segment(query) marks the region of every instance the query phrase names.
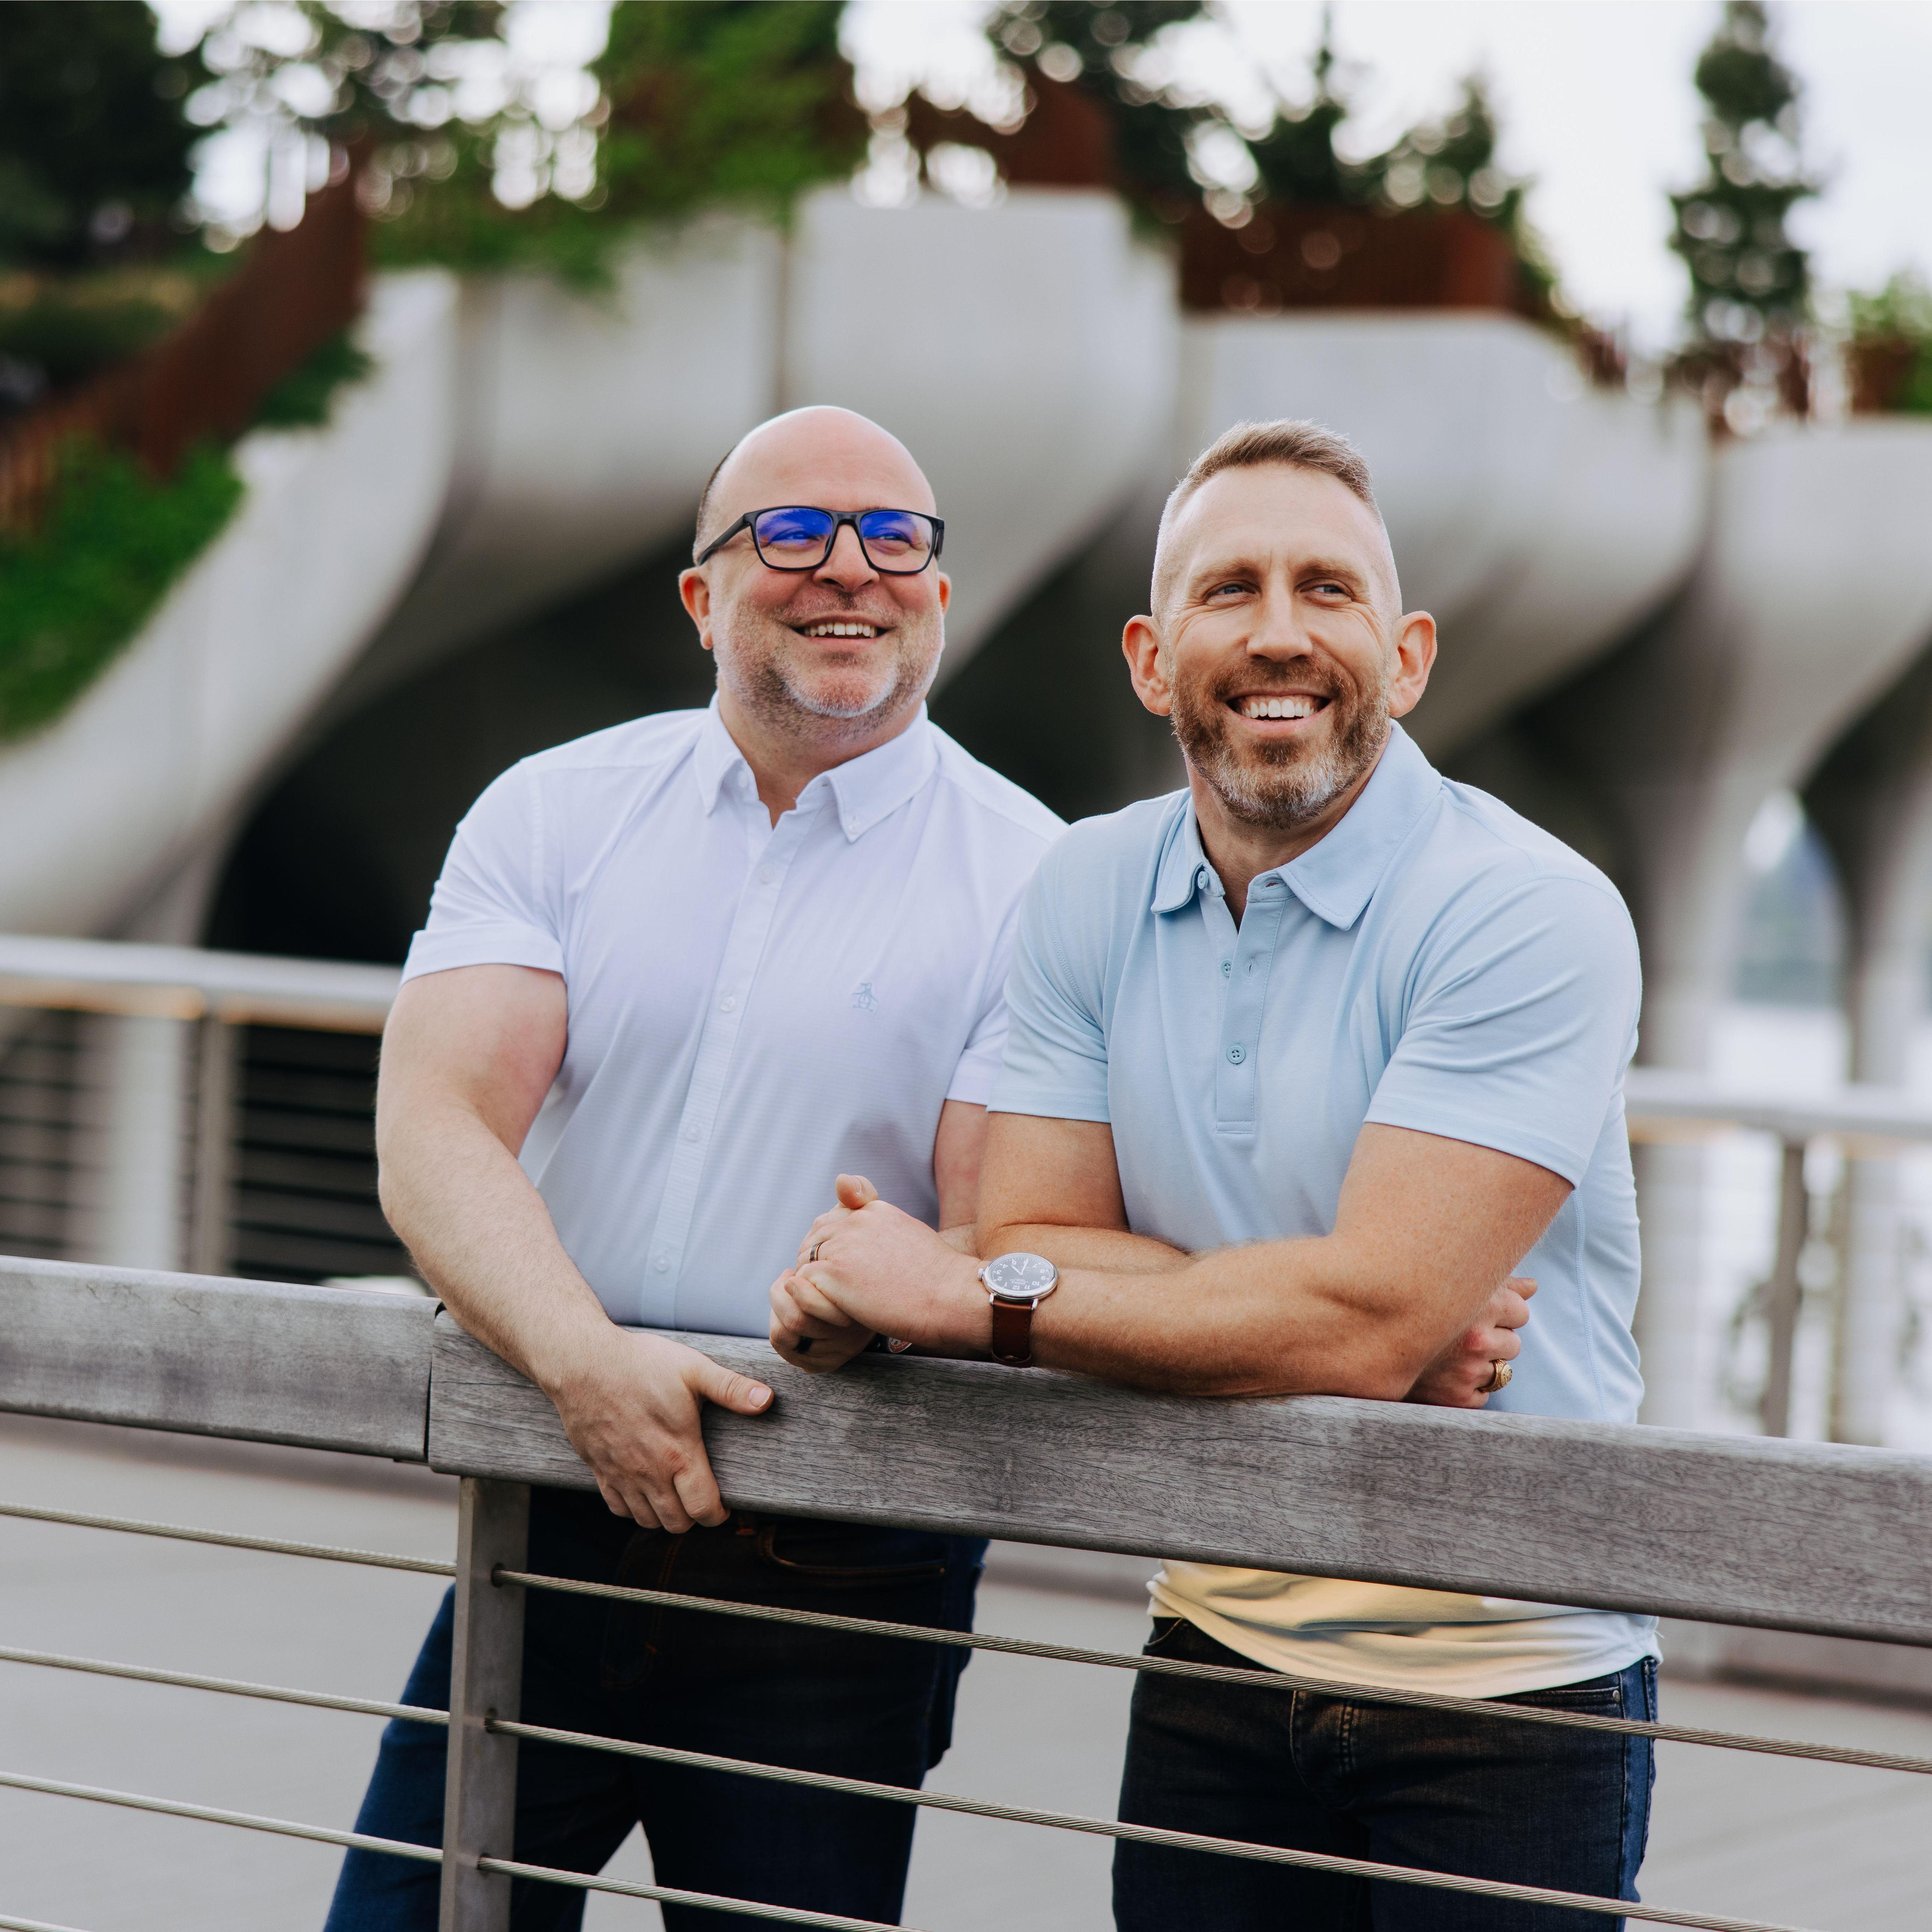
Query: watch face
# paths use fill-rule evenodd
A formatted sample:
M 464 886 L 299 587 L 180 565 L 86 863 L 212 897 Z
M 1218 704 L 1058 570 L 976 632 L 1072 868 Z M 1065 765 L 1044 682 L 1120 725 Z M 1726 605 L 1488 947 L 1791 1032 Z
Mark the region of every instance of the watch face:
M 1051 1262 L 1036 1254 L 1016 1252 L 1000 1256 L 986 1264 L 982 1274 L 986 1285 L 992 1293 L 1005 1299 L 1030 1300 L 1039 1298 L 1050 1292 L 1058 1282 L 1058 1271 Z

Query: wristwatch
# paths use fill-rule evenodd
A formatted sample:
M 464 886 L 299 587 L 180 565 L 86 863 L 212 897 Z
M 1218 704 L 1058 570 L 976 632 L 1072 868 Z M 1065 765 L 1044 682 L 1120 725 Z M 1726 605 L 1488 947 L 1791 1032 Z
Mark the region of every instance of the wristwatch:
M 994 1360 L 1005 1365 L 1022 1366 L 1032 1365 L 1031 1332 L 1034 1309 L 1059 1285 L 1059 1271 L 1053 1263 L 1041 1256 L 1027 1252 L 1012 1252 L 994 1258 L 979 1270 L 979 1278 L 988 1291 L 992 1309 L 992 1352 Z

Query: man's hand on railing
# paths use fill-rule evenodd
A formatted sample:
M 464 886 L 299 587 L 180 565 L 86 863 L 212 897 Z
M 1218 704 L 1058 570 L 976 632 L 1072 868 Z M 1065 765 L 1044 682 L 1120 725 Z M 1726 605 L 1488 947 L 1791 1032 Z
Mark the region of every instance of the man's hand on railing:
M 761 1414 L 771 1403 L 770 1389 L 661 1335 L 614 1328 L 608 1343 L 548 1389 L 570 1442 L 590 1469 L 610 1509 L 642 1525 L 680 1534 L 697 1524 L 716 1526 L 728 1516 L 701 1437 L 701 1416 L 706 1400 L 746 1415 Z
M 1513 1361 L 1522 1348 L 1519 1330 L 1529 1321 L 1528 1298 L 1536 1292 L 1536 1282 L 1527 1277 L 1514 1277 L 1499 1286 L 1480 1318 L 1446 1348 L 1418 1379 L 1406 1400 L 1419 1403 L 1472 1408 L 1484 1408 L 1491 1394 L 1496 1363 Z

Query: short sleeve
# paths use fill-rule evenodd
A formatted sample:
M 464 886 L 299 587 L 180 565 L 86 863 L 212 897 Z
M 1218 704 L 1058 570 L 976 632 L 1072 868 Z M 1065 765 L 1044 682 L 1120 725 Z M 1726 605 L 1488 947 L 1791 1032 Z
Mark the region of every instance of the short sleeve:
M 1430 934 L 1417 957 L 1399 1037 L 1371 1101 L 1366 1120 L 1496 1148 L 1544 1167 L 1576 1186 L 1586 1172 L 1634 1047 L 1641 988 L 1636 940 L 1627 911 L 1613 892 L 1600 882 L 1561 877 L 1524 881 L 1450 929 Z
M 1018 910 L 1016 905 L 1004 922 L 988 959 L 985 982 L 987 994 L 949 1084 L 946 1098 L 981 1106 L 989 1105 L 1000 1073 L 1010 1029 L 1006 992 Z
M 1078 874 L 1064 862 L 1064 846 L 1041 867 L 1023 901 L 1006 989 L 1006 1027 L 1004 1064 L 991 1100 L 992 1111 L 1072 1120 L 1108 1122 L 1108 1062 L 1099 959 L 1087 956 L 1104 950 L 1104 935 L 1093 934 L 1074 896 Z
M 404 970 L 404 980 L 470 965 L 493 964 L 521 965 L 560 973 L 564 969 L 560 928 L 547 864 L 536 776 L 526 766 L 518 766 L 495 780 L 459 824 L 433 894 L 428 922 L 413 939 Z

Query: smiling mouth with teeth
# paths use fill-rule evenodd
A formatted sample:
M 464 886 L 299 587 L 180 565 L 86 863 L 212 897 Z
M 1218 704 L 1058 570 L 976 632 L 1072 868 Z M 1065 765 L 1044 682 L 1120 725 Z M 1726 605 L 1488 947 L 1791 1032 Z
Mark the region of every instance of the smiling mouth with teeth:
M 814 639 L 835 638 L 872 639 L 880 634 L 880 627 L 867 622 L 851 620 L 824 620 L 798 626 L 800 634 Z
M 1230 700 L 1231 706 L 1240 716 L 1252 720 L 1298 720 L 1307 718 L 1327 706 L 1330 700 L 1327 697 L 1302 693 L 1270 694 L 1250 694 Z

